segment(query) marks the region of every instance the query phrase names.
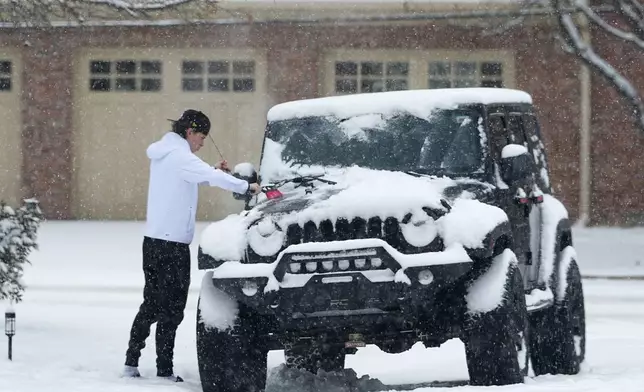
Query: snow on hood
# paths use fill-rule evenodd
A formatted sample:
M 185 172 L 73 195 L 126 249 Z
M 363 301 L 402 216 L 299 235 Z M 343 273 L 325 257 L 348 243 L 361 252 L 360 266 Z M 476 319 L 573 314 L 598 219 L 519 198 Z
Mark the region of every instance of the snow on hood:
M 469 192 L 463 192 L 464 198 L 456 198 L 451 206 L 451 212 L 447 213 L 447 209 L 441 202 L 444 190 L 457 184 L 455 180 L 444 177 L 416 177 L 409 174 L 352 167 L 344 170 L 344 175 L 324 177 L 338 181 L 336 185 L 314 182 L 316 189 L 310 194 L 305 194 L 303 189 L 285 185 L 282 191 L 286 194 L 283 198 L 262 202 L 251 210 L 238 215 L 232 215 L 211 224 L 202 232 L 201 243 L 202 251 L 218 260 L 227 261 L 241 261 L 250 239 L 255 251 L 261 255 L 271 256 L 280 249 L 288 226 L 294 223 L 303 226 L 305 222 L 312 221 L 318 224 L 327 219 L 334 221 L 342 217 L 350 221 L 356 217 L 368 218 L 378 216 L 382 218 L 394 217 L 401 221 L 408 213 L 412 213 L 412 222 L 430 219 L 422 207 L 426 207 L 446 213 L 432 225 L 426 225 L 425 233 L 437 233 L 442 237 L 446 246 L 459 245 L 473 248 L 480 247 L 486 234 L 499 224 L 507 220 L 506 214 L 499 208 L 470 199 Z M 281 235 L 269 235 L 273 223 L 279 226 Z M 260 218 L 263 224 L 250 226 Z M 414 233 L 404 232 L 406 236 Z
M 182 149 L 189 148 L 187 141 L 177 134 L 172 132 L 168 132 L 158 141 L 153 143 L 147 148 L 146 152 L 149 159 L 153 160 L 157 160 L 162 158 L 171 152 L 177 149 Z
M 302 225 L 309 220 L 313 221 L 317 224 L 325 219 L 335 220 L 339 218 L 350 220 L 356 217 L 368 218 L 373 216 L 388 217 L 394 217 L 400 220 L 408 213 L 419 213 L 422 207 L 428 207 L 436 209 L 445 210 L 440 201 L 442 197 L 442 190 L 455 183 L 449 178 L 437 178 L 415 177 L 404 173 L 366 169 L 357 167 L 347 168 L 340 178 L 333 176 L 334 180 L 338 180 L 337 185 L 322 185 L 315 183 L 318 188 L 336 192 L 316 193 L 311 195 L 314 200 L 318 194 L 325 200 L 316 200 L 303 210 L 283 218 L 284 222 L 288 224 L 297 222 Z

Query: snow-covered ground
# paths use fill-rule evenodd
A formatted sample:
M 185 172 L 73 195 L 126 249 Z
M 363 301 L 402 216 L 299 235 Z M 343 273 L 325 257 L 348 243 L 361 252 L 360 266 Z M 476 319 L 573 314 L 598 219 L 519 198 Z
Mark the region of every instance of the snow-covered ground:
M 195 306 L 202 273 L 196 269 L 196 242 L 193 246 L 193 267 L 191 291 L 183 323 L 178 330 L 174 369 L 187 380 L 182 384 L 168 384 L 155 380 L 154 329 L 141 360 L 142 373 L 150 378 L 135 380 L 119 379 L 118 373 L 122 366 L 130 325 L 140 303 L 143 280 L 140 255 L 142 224 L 134 222 L 46 222 L 39 236 L 40 250 L 31 255 L 32 266 L 27 267 L 25 281 L 29 287 L 22 303 L 14 306 L 17 314 L 17 334 L 14 338 L 14 361 L 6 360 L 6 338 L 0 337 L 0 391 L 18 392 L 49 391 L 73 392 L 86 391 L 200 391 L 195 344 Z M 588 337 L 587 360 L 581 375 L 573 376 L 545 376 L 526 379 L 526 385 L 492 388 L 501 391 L 621 391 L 644 391 L 644 279 L 622 280 L 594 279 L 600 277 L 644 276 L 644 229 L 595 229 L 575 229 L 574 234 L 582 272 L 587 278 L 584 282 L 586 301 Z M 436 349 L 426 349 L 419 344 L 404 354 L 388 355 L 370 346 L 347 358 L 346 366 L 354 369 L 358 377 L 369 375 L 387 385 L 383 390 L 400 390 L 435 391 L 441 387 L 424 388 L 432 381 L 460 381 L 468 379 L 462 344 L 455 339 Z M 282 352 L 269 353 L 269 367 L 275 372 L 283 361 Z M 269 391 L 287 391 L 274 373 L 269 379 Z M 468 386 L 456 386 L 449 391 L 476 390 Z M 334 385 L 319 388 L 324 391 L 338 391 Z M 0 311 L 4 311 L 8 303 L 0 303 Z M 198 227 L 198 234 L 206 225 L 202 223 Z

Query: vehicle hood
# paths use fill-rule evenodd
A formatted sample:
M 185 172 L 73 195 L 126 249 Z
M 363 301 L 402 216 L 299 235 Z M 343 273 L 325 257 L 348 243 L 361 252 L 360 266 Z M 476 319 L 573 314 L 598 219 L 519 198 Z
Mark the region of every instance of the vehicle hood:
M 507 219 L 502 210 L 477 200 L 481 195 L 491 191 L 491 186 L 471 179 L 457 180 L 445 177 L 420 176 L 397 172 L 374 170 L 354 167 L 338 172 L 330 172 L 322 178 L 338 182 L 334 185 L 313 181 L 313 187 L 307 191 L 306 187 L 288 183 L 279 188 L 284 196 L 269 201 L 264 194 L 256 205 L 250 210 L 238 215 L 232 215 L 221 221 L 212 224 L 203 232 L 201 245 L 203 249 L 226 259 L 241 257 L 243 251 L 239 249 L 247 244 L 249 234 L 257 228 L 261 231 L 274 224 L 284 233 L 291 224 L 303 225 L 310 220 L 317 225 L 326 220 L 334 222 L 341 218 L 349 221 L 358 217 L 367 220 L 372 217 L 394 218 L 401 222 L 405 220 L 411 223 L 432 220 L 446 244 L 455 243 L 476 247 L 493 227 Z M 228 253 L 221 250 L 228 247 L 233 244 L 234 251 Z M 251 226 L 257 226 L 250 231 Z

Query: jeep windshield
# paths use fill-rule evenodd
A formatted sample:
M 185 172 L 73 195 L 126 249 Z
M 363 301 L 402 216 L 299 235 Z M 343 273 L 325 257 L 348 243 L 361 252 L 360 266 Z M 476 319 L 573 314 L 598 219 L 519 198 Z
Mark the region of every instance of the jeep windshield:
M 476 109 L 435 110 L 427 120 L 405 113 L 387 117 L 380 114 L 365 114 L 347 118 L 336 118 L 331 116 L 288 119 L 271 122 L 266 131 L 261 171 L 274 179 L 287 169 L 292 173 L 308 174 L 301 169 L 316 167 L 324 168 L 357 166 L 381 170 L 404 171 L 425 174 L 466 174 L 480 172 L 483 168 L 482 142 L 479 129 L 480 115 Z

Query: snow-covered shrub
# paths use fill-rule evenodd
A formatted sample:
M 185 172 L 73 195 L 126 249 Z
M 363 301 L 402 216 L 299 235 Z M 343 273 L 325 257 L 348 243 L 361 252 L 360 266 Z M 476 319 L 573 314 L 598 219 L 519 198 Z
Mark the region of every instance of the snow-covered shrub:
M 8 205 L 4 201 L 0 201 L 0 300 L 8 299 L 14 302 L 21 302 L 24 286 L 22 282 L 23 267 L 25 263 L 29 263 L 27 257 L 33 249 L 37 249 L 37 231 L 43 218 L 38 201 L 33 199 L 27 199 L 17 211 Z

